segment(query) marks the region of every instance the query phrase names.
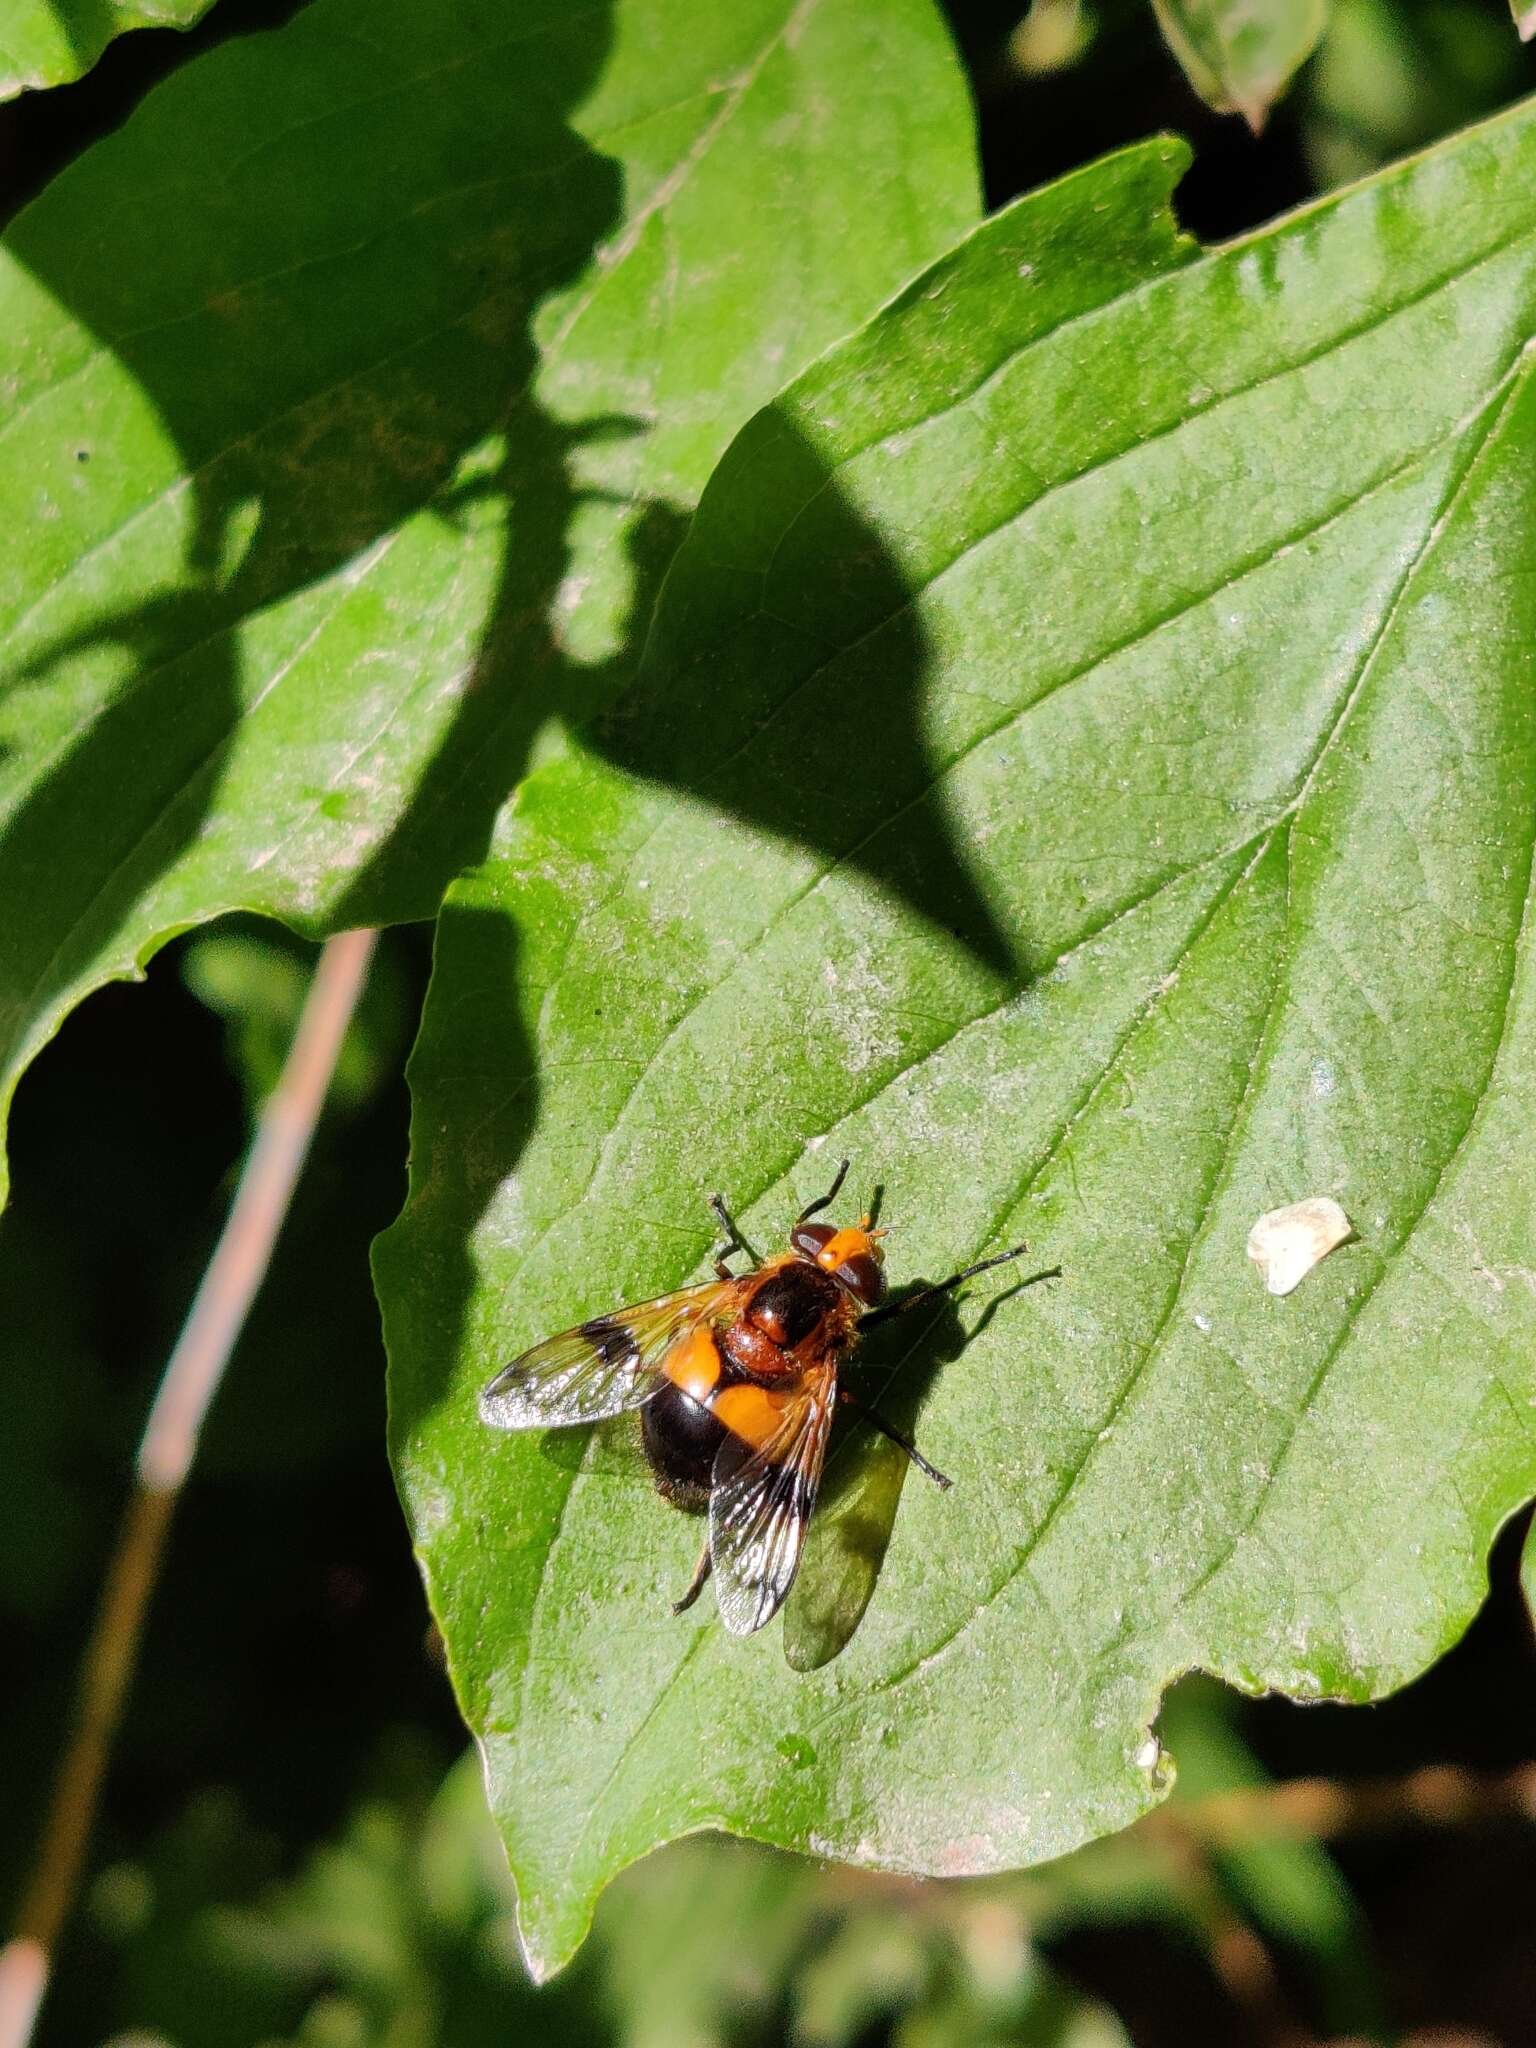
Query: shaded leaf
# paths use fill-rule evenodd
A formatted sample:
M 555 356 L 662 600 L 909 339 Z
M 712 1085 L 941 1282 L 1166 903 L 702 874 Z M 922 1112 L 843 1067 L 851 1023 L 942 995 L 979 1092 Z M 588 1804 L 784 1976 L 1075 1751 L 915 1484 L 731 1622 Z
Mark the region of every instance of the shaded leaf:
M 1164 210 L 1181 154 L 1153 144 L 1063 181 L 991 221 L 743 430 L 714 477 L 670 576 L 639 684 L 587 745 L 529 780 L 485 863 L 449 894 L 414 1078 L 412 1197 L 375 1258 L 391 1349 L 393 1449 L 427 1579 L 518 1882 L 523 1939 L 542 1971 L 571 1954 L 606 1879 L 665 1837 L 708 1824 L 857 1863 L 946 1874 L 1051 1857 L 1142 1812 L 1166 1785 L 1149 1724 L 1169 1677 L 1199 1664 L 1240 1685 L 1363 1700 L 1403 1682 L 1458 1636 L 1479 1601 L 1491 1533 L 1536 1483 L 1531 1120 L 1536 1064 L 1525 920 L 1536 804 L 1536 408 L 1527 367 L 1536 306 L 1536 112 L 1528 105 L 1397 172 L 1200 259 Z M 704 1272 L 715 1186 L 770 1245 L 843 1153 L 856 1160 L 851 1209 L 880 1180 L 898 1282 L 1026 1237 L 1065 1278 L 992 1304 L 980 1282 L 953 1326 L 885 1331 L 864 1386 L 896 1368 L 923 1447 L 957 1482 L 947 1495 L 908 1477 L 863 1615 L 838 1653 L 786 1665 L 779 1628 L 738 1643 L 700 1606 L 674 1619 L 697 1531 L 654 1498 L 628 1430 L 497 1438 L 476 1421 L 476 1391 L 511 1354 L 554 1329 Z M 1262 1210 L 1331 1192 L 1359 1231 L 1287 1299 L 1267 1295 L 1243 1249 Z M 833 1458 L 868 1455 L 855 1428 Z
M 1328 21 L 1327 0 L 1153 0 L 1154 11 L 1166 41 L 1195 90 L 1216 112 L 1240 112 L 1256 134 L 1300 66 L 1315 49 Z
M 590 1970 L 539 1993 L 528 1985 L 508 1933 L 505 1885 L 489 1859 L 484 1807 L 472 1774 L 454 1771 L 436 1794 L 396 1784 L 359 1803 L 335 1838 L 319 1844 L 296 1872 L 277 1877 L 278 1843 L 251 1826 L 229 1794 L 203 1794 L 161 1835 L 143 1862 L 112 1865 L 96 1880 L 90 1902 L 97 1932 L 119 1952 L 117 2006 L 135 2034 L 214 2048 L 314 2048 L 346 2040 L 397 2048 L 440 2042 L 458 2048 L 499 2048 L 519 2022 L 542 2042 L 596 2048 L 615 2037 L 593 2010 L 596 1983 Z
M 136 970 L 168 935 L 232 907 L 265 911 L 309 932 L 431 915 L 450 876 L 475 855 L 551 713 L 591 710 L 629 679 L 632 634 L 709 468 L 748 412 L 975 217 L 970 118 L 955 59 L 929 0 L 895 0 L 875 17 L 855 0 L 758 0 L 728 9 L 607 0 L 595 7 L 422 6 L 397 0 L 318 0 L 283 30 L 209 51 L 174 76 L 15 222 L 0 272 L 0 487 L 20 538 L 0 569 L 0 897 L 0 1096 L 83 992 Z
M 228 1794 L 201 1794 L 157 1840 L 144 1860 L 113 1863 L 93 1883 L 88 1909 L 96 1937 L 114 1951 L 115 2010 L 143 2036 L 232 2048 L 366 2041 L 384 2048 L 502 2048 L 514 2027 L 537 2041 L 583 2048 L 750 2048 L 793 2040 L 801 2048 L 854 2042 L 873 2018 L 889 2019 L 895 2041 L 1047 2048 L 1118 2048 L 1125 2038 L 1108 2015 L 1046 1968 L 1030 1947 L 1028 1919 L 995 1888 L 957 1887 L 940 1899 L 826 1872 L 805 1861 L 717 1837 L 680 1843 L 637 1868 L 607 1894 L 582 1966 L 540 1990 L 528 1985 L 513 1930 L 511 1889 L 472 1756 L 451 1768 L 434 1791 L 401 1743 L 339 1831 L 281 1877 L 278 1840 L 254 1828 Z
M 92 67 L 111 40 L 123 32 L 146 27 L 188 29 L 206 13 L 213 0 L 7 0 L 0 17 L 0 101 L 26 90 L 57 85 L 76 79 Z

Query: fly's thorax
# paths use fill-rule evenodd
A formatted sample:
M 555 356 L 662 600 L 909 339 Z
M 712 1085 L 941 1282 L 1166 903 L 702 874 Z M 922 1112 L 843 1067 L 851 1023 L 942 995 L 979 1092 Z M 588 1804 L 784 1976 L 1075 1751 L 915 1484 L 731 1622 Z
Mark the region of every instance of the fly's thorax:
M 838 1319 L 844 1293 L 834 1277 L 803 1258 L 790 1255 L 765 1264 L 743 1306 L 740 1321 L 773 1345 L 787 1352 L 805 1344 L 831 1318 Z

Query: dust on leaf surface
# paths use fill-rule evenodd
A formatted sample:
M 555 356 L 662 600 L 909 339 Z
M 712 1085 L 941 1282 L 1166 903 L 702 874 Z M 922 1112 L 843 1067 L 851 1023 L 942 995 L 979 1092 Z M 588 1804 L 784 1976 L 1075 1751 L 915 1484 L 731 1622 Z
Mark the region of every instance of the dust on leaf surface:
M 450 878 L 484 852 L 492 820 L 550 719 L 588 713 L 628 682 L 658 581 L 709 471 L 739 425 L 789 377 L 860 321 L 977 217 L 971 117 L 956 59 L 930 0 L 897 0 L 874 16 L 856 0 L 750 0 L 730 8 L 633 0 L 423 8 L 413 0 L 317 0 L 284 29 L 224 45 L 190 62 L 18 218 L 0 252 L 0 483 L 15 529 L 0 575 L 0 1101 L 73 1004 L 105 979 L 133 974 L 171 934 L 231 908 L 268 912 L 309 933 L 432 915 Z
M 1076 175 L 991 220 L 743 429 L 712 479 L 669 577 L 637 687 L 585 743 L 526 782 L 486 861 L 449 893 L 414 1080 L 412 1194 L 376 1259 L 391 1354 L 393 1452 L 433 1601 L 518 1884 L 528 1954 L 543 1972 L 573 1952 L 606 1879 L 661 1840 L 708 1825 L 867 1866 L 956 1874 L 1043 1860 L 1134 1818 L 1165 1782 L 1150 1724 L 1169 1676 L 1202 1665 L 1239 1685 L 1363 1700 L 1404 1682 L 1461 1632 L 1480 1598 L 1491 1532 L 1536 1485 L 1532 1129 L 1536 1017 L 1525 927 L 1536 804 L 1536 408 L 1528 367 L 1536 303 L 1536 112 L 1529 105 L 1377 180 L 1209 255 L 1178 238 L 1166 208 L 1183 152 L 1153 143 Z M 1000 1275 L 976 1284 L 954 1319 L 883 1332 L 860 1379 L 957 1484 L 942 1495 L 857 1428 L 834 1441 L 826 1507 L 781 1623 L 742 1643 L 700 1606 L 674 1620 L 698 1531 L 654 1497 L 627 1427 L 509 1439 L 478 1425 L 476 1391 L 515 1352 L 564 1325 L 705 1274 L 717 1187 L 767 1246 L 848 1154 L 852 1214 L 880 1181 L 892 1278 L 934 1277 L 1022 1237 L 1065 1277 L 1009 1298 Z M 1256 1214 L 1318 1192 L 1338 1199 L 1358 1232 L 1285 1301 L 1266 1295 L 1244 1251 Z

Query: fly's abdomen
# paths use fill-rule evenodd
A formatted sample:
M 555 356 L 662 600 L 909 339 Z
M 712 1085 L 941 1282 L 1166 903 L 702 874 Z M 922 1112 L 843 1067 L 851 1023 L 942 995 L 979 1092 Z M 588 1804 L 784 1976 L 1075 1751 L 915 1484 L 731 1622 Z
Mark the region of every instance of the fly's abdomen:
M 709 1406 L 673 1383 L 662 1388 L 641 1410 L 642 1440 L 660 1491 L 680 1507 L 698 1510 L 707 1503 L 714 1457 L 728 1432 Z
M 664 1362 L 668 1381 L 641 1410 L 643 1443 L 661 1492 L 680 1507 L 698 1509 L 707 1503 L 716 1453 L 729 1434 L 752 1452 L 764 1450 L 780 1432 L 786 1409 L 800 1398 L 798 1380 L 765 1385 L 732 1357 L 731 1339 L 740 1330 L 738 1324 L 720 1337 L 703 1325 Z M 787 1363 L 775 1347 L 775 1360 Z

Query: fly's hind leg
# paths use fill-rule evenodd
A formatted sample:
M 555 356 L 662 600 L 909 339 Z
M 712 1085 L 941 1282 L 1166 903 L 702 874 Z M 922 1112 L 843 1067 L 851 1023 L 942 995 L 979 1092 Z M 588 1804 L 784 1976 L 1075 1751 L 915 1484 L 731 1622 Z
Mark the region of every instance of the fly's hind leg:
M 710 1575 L 712 1564 L 708 1538 L 706 1537 L 693 1576 L 688 1587 L 682 1596 L 672 1604 L 672 1613 L 680 1615 L 689 1609 L 697 1599 Z
M 760 1258 L 744 1238 L 719 1192 L 708 1196 L 708 1205 L 726 1234 L 726 1242 L 713 1255 L 714 1270 L 721 1281 L 736 1278 L 727 1262 L 736 1251 L 744 1252 L 751 1261 L 754 1269 L 761 1264 Z
M 903 1451 L 911 1463 L 942 1489 L 948 1491 L 954 1482 L 936 1468 L 920 1453 L 912 1440 L 898 1432 L 874 1410 L 858 1400 L 847 1390 L 840 1390 L 838 1398 L 841 1404 L 848 1407 Z

